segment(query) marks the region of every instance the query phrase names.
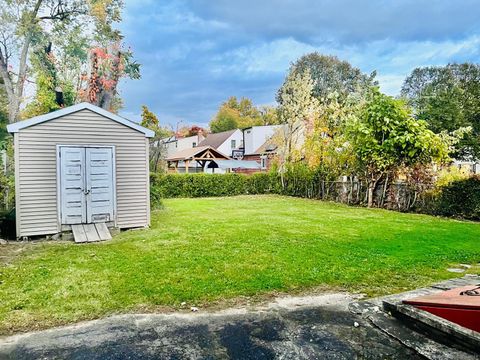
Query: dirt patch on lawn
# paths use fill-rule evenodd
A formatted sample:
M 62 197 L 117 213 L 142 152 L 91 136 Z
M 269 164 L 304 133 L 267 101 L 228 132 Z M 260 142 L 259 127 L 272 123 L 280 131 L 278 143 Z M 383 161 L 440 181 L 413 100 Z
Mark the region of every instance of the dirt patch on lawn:
M 27 249 L 31 247 L 29 243 L 17 243 L 9 242 L 5 244 L 0 244 L 0 266 L 5 266 L 11 263 L 18 257 Z

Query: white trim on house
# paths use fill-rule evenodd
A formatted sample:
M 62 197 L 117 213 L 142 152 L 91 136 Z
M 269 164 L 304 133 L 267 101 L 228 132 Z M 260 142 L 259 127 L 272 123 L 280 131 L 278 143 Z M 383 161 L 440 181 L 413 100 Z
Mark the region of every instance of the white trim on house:
M 38 116 L 11 124 L 7 125 L 7 131 L 10 133 L 15 133 L 22 129 L 36 125 L 57 118 L 76 112 L 87 109 L 102 116 L 138 131 L 144 133 L 147 138 L 154 137 L 154 132 L 120 116 L 119 116 L 99 107 L 89 103 L 85 102 L 71 106 L 43 115 Z

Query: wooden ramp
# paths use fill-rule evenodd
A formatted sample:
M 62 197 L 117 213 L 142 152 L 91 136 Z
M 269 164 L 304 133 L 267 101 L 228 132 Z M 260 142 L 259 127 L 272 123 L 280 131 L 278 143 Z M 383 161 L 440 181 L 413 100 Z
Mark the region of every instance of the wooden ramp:
M 93 224 L 84 224 L 72 225 L 72 230 L 75 242 L 78 243 L 93 242 L 98 241 L 109 240 L 112 238 L 110 233 L 105 223 L 97 223 Z

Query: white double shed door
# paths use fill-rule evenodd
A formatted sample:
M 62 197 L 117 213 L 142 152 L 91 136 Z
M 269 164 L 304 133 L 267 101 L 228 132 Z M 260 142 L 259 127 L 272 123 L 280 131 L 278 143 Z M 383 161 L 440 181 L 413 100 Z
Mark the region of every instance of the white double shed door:
M 111 146 L 80 146 L 58 145 L 58 175 L 60 180 L 57 185 L 58 190 L 60 214 L 59 219 L 62 225 L 84 224 L 100 222 L 115 222 L 115 148 Z

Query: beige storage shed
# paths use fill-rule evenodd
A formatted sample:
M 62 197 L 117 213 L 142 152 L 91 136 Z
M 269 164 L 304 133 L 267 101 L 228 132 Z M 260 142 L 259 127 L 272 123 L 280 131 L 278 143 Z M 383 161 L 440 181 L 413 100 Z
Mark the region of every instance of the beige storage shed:
M 71 225 L 80 224 L 104 223 L 111 227 L 125 228 L 146 227 L 150 222 L 149 179 L 149 137 L 155 135 L 152 131 L 112 113 L 88 103 L 81 103 L 51 113 L 8 125 L 7 130 L 14 135 L 15 164 L 16 214 L 17 237 L 41 236 L 59 233 L 70 229 Z

